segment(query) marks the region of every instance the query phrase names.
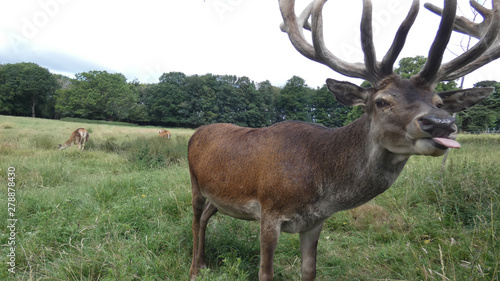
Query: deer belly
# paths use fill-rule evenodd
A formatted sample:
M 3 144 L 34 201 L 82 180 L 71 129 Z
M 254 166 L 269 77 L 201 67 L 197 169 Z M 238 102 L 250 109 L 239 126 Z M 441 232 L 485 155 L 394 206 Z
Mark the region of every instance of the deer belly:
M 216 207 L 220 213 L 239 219 L 246 220 L 260 220 L 261 214 L 261 207 L 260 203 L 256 200 L 249 200 L 245 202 L 240 202 L 216 200 L 205 195 L 208 201 L 212 203 Z M 236 204 L 230 204 L 234 202 Z
M 329 210 L 321 210 L 316 207 L 311 206 L 310 208 L 304 208 L 301 212 L 294 215 L 289 216 L 288 218 L 284 217 L 282 222 L 281 229 L 282 232 L 291 233 L 299 233 L 307 231 L 314 228 L 323 223 L 326 219 L 332 215 L 332 212 Z

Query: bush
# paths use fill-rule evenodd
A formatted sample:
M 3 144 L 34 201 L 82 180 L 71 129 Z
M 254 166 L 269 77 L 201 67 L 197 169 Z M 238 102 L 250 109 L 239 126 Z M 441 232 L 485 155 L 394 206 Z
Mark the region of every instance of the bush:
M 188 139 L 185 137 L 176 137 L 169 140 L 164 138 L 155 137 L 153 138 L 138 138 L 132 143 L 129 151 L 128 152 L 128 159 L 136 164 L 136 168 L 150 169 L 161 168 L 173 164 L 178 164 L 187 160 L 187 147 Z

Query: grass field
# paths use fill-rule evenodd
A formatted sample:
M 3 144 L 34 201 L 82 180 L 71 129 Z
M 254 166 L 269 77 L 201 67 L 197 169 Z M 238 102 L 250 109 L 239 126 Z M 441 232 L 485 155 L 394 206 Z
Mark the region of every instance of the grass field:
M 194 130 L 169 128 L 173 134 L 172 140 L 159 139 L 157 135 L 158 128 L 82 122 L 75 120 L 71 122 L 4 116 L 0 116 L 0 225 L 1 261 L 0 280 L 187 280 L 192 251 L 190 185 L 186 157 L 187 141 Z M 463 149 L 451 151 L 445 168 L 441 169 L 442 158 L 412 157 L 397 181 L 387 192 L 358 209 L 337 213 L 325 223 L 318 247 L 318 280 L 500 280 L 500 135 L 461 135 L 458 139 Z M 203 270 L 199 280 L 256 280 L 259 262 L 258 223 L 237 220 L 217 214 L 210 222 L 207 237 L 207 253 L 210 269 Z M 275 257 L 275 280 L 300 280 L 300 261 L 298 236 L 283 233 Z M 91 133 L 85 152 L 79 152 L 75 146 L 58 152 L 57 144 L 65 142 L 73 130 L 83 126 Z M 10 242 L 15 241 L 15 274 L 9 272 L 11 255 Z M 15 168 L 15 192 L 9 193 L 8 171 Z M 14 230 L 9 227 L 11 218 L 17 219 Z M 8 212 L 9 202 L 15 206 L 15 212 Z

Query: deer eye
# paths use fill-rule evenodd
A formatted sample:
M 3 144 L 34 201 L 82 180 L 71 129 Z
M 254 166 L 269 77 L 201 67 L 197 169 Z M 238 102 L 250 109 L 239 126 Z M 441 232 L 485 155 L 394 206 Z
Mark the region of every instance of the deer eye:
M 386 107 L 390 105 L 386 100 L 382 99 L 377 99 L 375 102 L 375 103 L 378 108 L 382 108 Z
M 436 105 L 437 108 L 442 108 L 443 104 L 444 103 L 439 103 L 437 104 Z

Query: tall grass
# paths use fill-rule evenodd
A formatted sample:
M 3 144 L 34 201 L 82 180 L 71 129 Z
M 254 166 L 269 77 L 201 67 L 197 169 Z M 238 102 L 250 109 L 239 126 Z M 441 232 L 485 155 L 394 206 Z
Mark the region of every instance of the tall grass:
M 16 256 L 16 275 L 0 269 L 0 280 L 187 280 L 192 253 L 190 187 L 186 156 L 186 145 L 192 130 L 172 129 L 173 139 L 167 140 L 157 137 L 157 128 L 116 126 L 109 124 L 89 124 L 27 118 L 0 116 L 0 185 L 4 191 L 8 183 L 5 177 L 8 167 L 16 167 L 16 217 L 18 221 Z M 394 186 L 385 193 L 358 209 L 337 213 L 325 223 L 318 247 L 318 280 L 499 280 L 500 150 L 500 136 L 464 136 L 458 137 L 464 148 L 451 151 L 445 169 L 441 168 L 441 158 L 412 157 Z M 207 259 L 210 267 L 201 271 L 199 280 L 256 280 L 259 266 L 259 223 L 238 220 L 222 215 L 212 217 L 207 233 Z M 282 233 L 275 256 L 275 280 L 300 280 L 300 256 L 298 236 Z M 90 130 L 90 140 L 83 153 L 74 146 L 58 152 L 57 144 L 66 141 L 72 131 L 80 126 Z M 5 225 L 7 218 L 7 195 L 0 196 L 0 221 Z M 9 230 L 2 226 L 0 233 L 0 244 L 7 245 Z M 2 247 L 0 262 L 5 265 L 8 247 Z

